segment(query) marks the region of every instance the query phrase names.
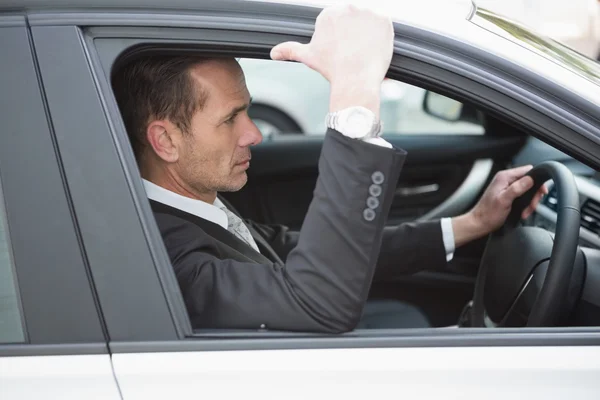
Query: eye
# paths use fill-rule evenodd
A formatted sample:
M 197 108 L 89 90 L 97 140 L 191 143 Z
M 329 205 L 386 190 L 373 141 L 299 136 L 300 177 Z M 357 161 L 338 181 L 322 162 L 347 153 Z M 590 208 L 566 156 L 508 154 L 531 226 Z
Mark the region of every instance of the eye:
M 232 125 L 234 123 L 237 116 L 237 114 L 234 115 L 230 118 L 225 121 L 226 124 Z

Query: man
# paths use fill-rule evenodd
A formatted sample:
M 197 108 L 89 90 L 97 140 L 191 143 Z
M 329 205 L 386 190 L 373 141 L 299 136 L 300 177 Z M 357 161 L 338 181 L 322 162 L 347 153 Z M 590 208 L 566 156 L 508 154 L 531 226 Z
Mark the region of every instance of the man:
M 354 329 L 359 322 L 377 264 L 378 274 L 390 274 L 443 263 L 454 247 L 481 236 L 503 224 L 514 198 L 528 190 L 533 183 L 529 178 L 519 180 L 528 169 L 511 170 L 497 177 L 472 213 L 446 221 L 444 241 L 440 221 L 383 230 L 405 154 L 377 136 L 380 86 L 389 66 L 393 50 L 393 29 L 390 19 L 346 5 L 326 9 L 318 16 L 310 44 L 284 43 L 272 49 L 272 59 L 300 61 L 327 77 L 331 86 L 328 128 L 319 163 L 319 175 L 312 202 L 299 235 L 284 228 L 245 223 L 217 197 L 218 192 L 240 190 L 246 182 L 251 157 L 250 148 L 263 138 L 246 113 L 250 100 L 241 69 L 234 59 L 203 59 L 192 57 L 152 57 L 133 62 L 115 75 L 113 85 L 155 216 L 179 283 L 194 328 L 265 328 L 302 331 L 342 332 Z

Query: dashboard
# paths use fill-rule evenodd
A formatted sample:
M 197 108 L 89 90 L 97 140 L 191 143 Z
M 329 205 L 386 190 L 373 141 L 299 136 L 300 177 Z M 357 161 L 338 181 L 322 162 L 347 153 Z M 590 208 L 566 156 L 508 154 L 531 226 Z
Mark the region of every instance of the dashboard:
M 579 237 L 580 246 L 589 247 L 600 249 L 600 182 L 592 178 L 575 175 L 575 181 L 579 191 L 581 218 Z M 558 202 L 556 190 L 553 183 L 547 184 L 549 192 L 538 207 L 533 218 L 532 224 L 546 229 L 555 233 L 557 217 L 556 209 Z

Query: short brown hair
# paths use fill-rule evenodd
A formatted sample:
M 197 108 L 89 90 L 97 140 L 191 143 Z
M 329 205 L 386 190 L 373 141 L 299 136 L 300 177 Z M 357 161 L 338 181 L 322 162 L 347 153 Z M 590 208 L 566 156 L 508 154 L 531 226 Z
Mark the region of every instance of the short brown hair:
M 192 66 L 203 62 L 207 59 L 196 56 L 150 56 L 135 60 L 121 67 L 113 74 L 112 85 L 121 114 L 138 163 L 144 150 L 147 145 L 146 132 L 149 122 L 155 119 L 168 119 L 184 132 L 188 132 L 193 114 L 203 108 L 208 98 L 208 92 L 193 81 L 190 72 Z

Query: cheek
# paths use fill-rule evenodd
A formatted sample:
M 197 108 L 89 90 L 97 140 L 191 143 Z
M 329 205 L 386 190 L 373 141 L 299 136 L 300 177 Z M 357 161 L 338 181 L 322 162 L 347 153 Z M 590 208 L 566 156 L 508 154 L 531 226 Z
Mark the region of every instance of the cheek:
M 231 169 L 232 151 L 231 147 L 227 141 L 219 140 L 214 140 L 209 142 L 204 142 L 198 145 L 196 149 L 195 163 L 199 173 L 203 174 L 208 173 L 212 175 L 228 175 Z
M 202 174 L 202 171 L 209 169 L 211 164 L 211 156 L 210 158 L 211 151 L 207 146 L 207 144 L 195 137 L 192 137 L 185 141 L 184 145 L 183 154 L 181 160 L 182 167 L 188 170 L 188 174 L 195 175 Z
M 239 136 L 233 126 L 229 127 L 228 125 L 227 129 L 223 129 L 220 133 L 219 137 L 215 140 L 213 149 L 216 155 L 217 153 L 220 160 L 221 158 L 221 162 L 229 164 L 234 160 L 239 148 Z
M 238 144 L 236 132 L 233 126 L 223 125 L 214 130 L 206 129 L 202 130 L 198 129 L 195 134 L 193 140 L 189 141 L 188 146 L 193 146 L 186 152 L 191 156 L 187 159 L 196 166 L 195 169 L 202 169 L 205 171 L 198 171 L 198 173 L 205 173 L 210 170 L 211 173 L 220 175 L 229 173 L 231 169 L 231 164 L 235 157 Z
M 218 153 L 219 146 L 218 143 L 218 136 L 216 133 L 209 130 L 201 130 L 197 129 L 192 136 L 189 137 L 185 144 L 185 151 L 188 155 L 188 159 L 197 161 L 198 162 L 209 162 L 214 158 L 214 154 Z

